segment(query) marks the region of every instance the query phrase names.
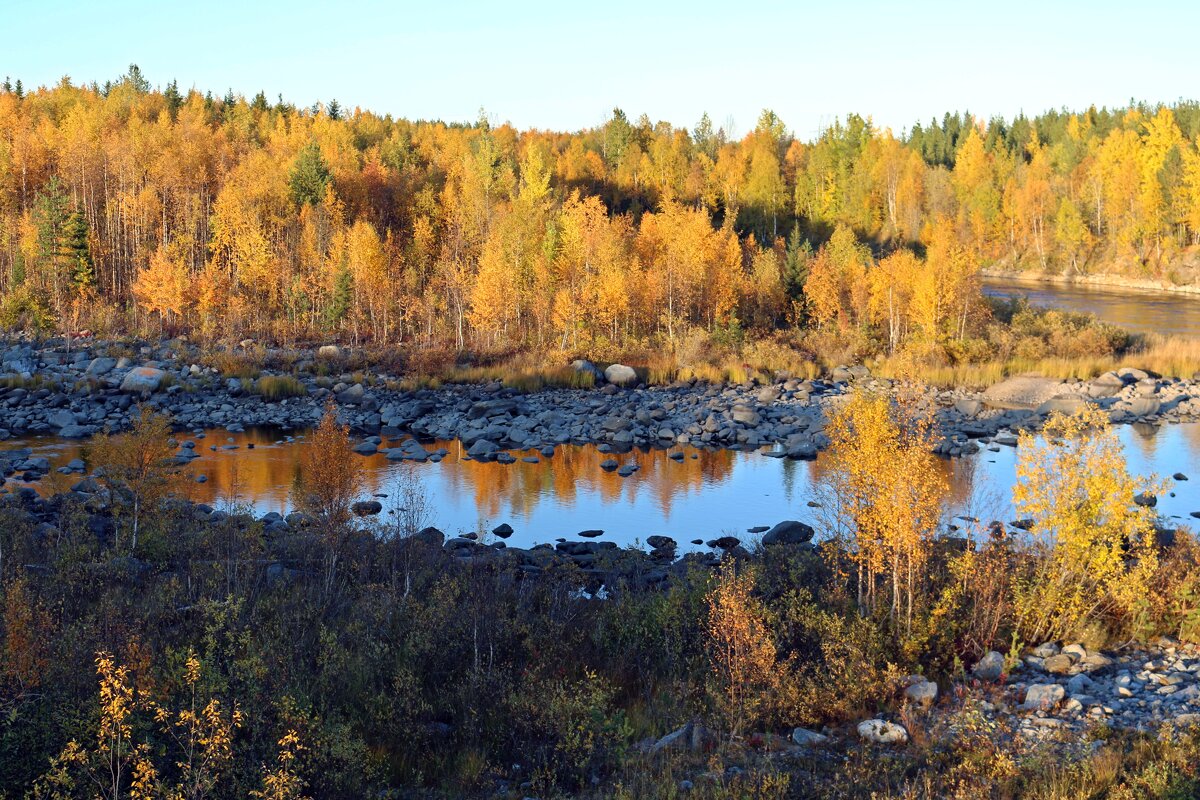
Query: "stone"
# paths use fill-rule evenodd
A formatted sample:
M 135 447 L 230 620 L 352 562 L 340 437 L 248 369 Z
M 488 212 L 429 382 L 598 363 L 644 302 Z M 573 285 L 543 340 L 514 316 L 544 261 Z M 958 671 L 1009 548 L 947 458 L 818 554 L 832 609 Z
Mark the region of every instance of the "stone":
M 1133 501 L 1136 505 L 1144 507 L 1152 508 L 1157 505 L 1157 498 L 1154 494 L 1147 492 L 1143 492 L 1134 496 Z
M 788 544 L 798 544 L 810 542 L 815 534 L 815 530 L 805 523 L 793 520 L 787 520 L 777 524 L 764 534 L 762 538 L 762 544 L 768 546 Z
M 994 682 L 999 680 L 1005 671 L 1005 663 L 1004 656 L 996 651 L 989 651 L 973 666 L 972 673 L 977 679 L 987 682 Z
M 794 743 L 803 747 L 811 747 L 824 745 L 829 741 L 828 736 L 817 732 L 802 728 L 795 728 L 792 733 L 791 738 Z
M 1046 642 L 1033 649 L 1032 654 L 1038 658 L 1045 659 L 1053 656 L 1059 654 L 1060 650 L 1059 646 L 1053 642 Z
M 373 500 L 367 501 L 359 501 L 354 503 L 351 507 L 352 512 L 356 515 L 361 517 L 380 514 L 382 510 L 382 503 Z
M 978 415 L 983 408 L 983 403 L 979 400 L 971 398 L 964 398 L 954 402 L 954 408 L 962 415 L 972 417 Z
M 926 680 L 922 677 L 919 677 L 905 689 L 905 696 L 907 700 L 922 709 L 927 709 L 933 705 L 938 695 L 938 685 L 934 682 Z
M 338 359 L 341 355 L 341 349 L 336 345 L 324 345 L 319 347 L 316 354 L 318 359 L 329 360 Z
M 1056 684 L 1031 684 L 1026 690 L 1025 698 L 1021 708 L 1025 710 L 1050 710 L 1065 698 L 1066 691 L 1063 686 Z
M 1068 674 L 1074 666 L 1074 660 L 1068 655 L 1060 653 L 1045 659 L 1042 665 L 1043 670 L 1051 674 L 1062 675 Z
M 498 445 L 486 439 L 478 439 L 472 444 L 467 453 L 470 457 L 476 459 L 490 456 L 496 453 L 499 449 Z
M 85 371 L 85 375 L 91 377 L 100 377 L 112 371 L 115 367 L 117 363 L 115 359 L 104 357 L 98 357 L 91 361 Z
M 1060 381 L 1052 379 L 1026 375 L 1009 378 L 988 388 L 982 395 L 983 400 L 987 405 L 999 408 L 1032 410 L 1057 395 L 1063 390 L 1064 384 Z
M 1072 394 L 1061 394 L 1047 400 L 1039 405 L 1036 410 L 1040 414 L 1046 415 L 1056 413 L 1071 415 L 1077 414 L 1087 406 L 1087 402 L 1081 396 Z
M 508 523 L 502 523 L 502 524 L 493 529 L 492 530 L 492 534 L 503 539 L 509 538 L 514 532 L 513 528 Z
M 908 732 L 903 726 L 880 719 L 871 719 L 858 723 L 857 732 L 860 738 L 868 742 L 880 744 L 901 744 L 908 741 Z
M 636 386 L 638 382 L 637 374 L 633 368 L 622 364 L 612 364 L 604 370 L 604 377 L 610 383 L 622 387 L 627 387 Z
M 597 529 L 586 530 L 580 531 L 577 535 L 584 538 L 597 538 L 603 535 L 604 531 Z
M 120 392 L 135 393 L 152 392 L 158 389 L 166 373 L 160 369 L 149 367 L 136 367 L 126 374 L 120 385 Z

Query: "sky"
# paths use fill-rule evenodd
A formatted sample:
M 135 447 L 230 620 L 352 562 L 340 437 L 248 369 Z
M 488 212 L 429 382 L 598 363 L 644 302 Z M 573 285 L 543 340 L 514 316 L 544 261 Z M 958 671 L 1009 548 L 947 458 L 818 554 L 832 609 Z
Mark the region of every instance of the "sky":
M 319 2 L 315 0 L 212 0 L 202 3 L 130 1 L 0 0 L 0 19 L 9 32 L 0 51 L 0 72 L 29 86 L 52 85 L 67 74 L 77 83 L 114 79 L 135 62 L 156 87 L 177 79 L 180 89 L 265 95 L 304 106 L 336 98 L 340 104 L 413 119 L 473 121 L 484 108 L 491 120 L 526 128 L 576 130 L 601 124 L 618 105 L 628 113 L 691 128 L 704 112 L 739 136 L 752 129 L 761 110 L 769 107 L 803 140 L 854 111 L 898 132 L 948 111 L 967 110 L 981 117 L 1126 104 L 1131 98 L 1161 103 L 1200 97 L 1200 56 L 1195 37 L 1200 25 L 1198 0 L 1054 0 L 859 2 L 737 2 L 623 0 L 536 2 Z

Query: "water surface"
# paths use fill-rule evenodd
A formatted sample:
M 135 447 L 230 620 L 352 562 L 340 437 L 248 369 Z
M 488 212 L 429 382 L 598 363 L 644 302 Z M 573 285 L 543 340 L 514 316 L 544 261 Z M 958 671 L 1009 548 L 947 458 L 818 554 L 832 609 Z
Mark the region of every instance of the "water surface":
M 1027 297 L 1030 303 L 1035 306 L 1093 313 L 1101 320 L 1135 332 L 1153 332 L 1169 335 L 1200 337 L 1200 296 L 1194 295 L 1119 288 L 1114 287 L 1102 288 L 1087 286 L 1018 281 L 1001 278 L 984 278 L 983 287 L 984 294 L 999 297 Z
M 516 529 L 508 543 L 523 546 L 575 537 L 580 530 L 603 529 L 605 539 L 624 545 L 644 542 L 652 534 L 670 535 L 686 550 L 690 541 L 730 534 L 749 539 L 746 529 L 794 518 L 820 527 L 822 509 L 809 504 L 821 500 L 823 461 L 801 462 L 773 458 L 758 452 L 682 448 L 613 454 L 602 453 L 594 446 L 560 446 L 551 459 L 526 451 L 512 451 L 517 458 L 537 457 L 537 463 L 502 464 L 465 459 L 465 448 L 453 441 L 427 444 L 428 450 L 443 446 L 449 453 L 440 463 L 390 462 L 380 454 L 362 458 L 369 494 L 383 494 L 384 520 L 393 519 L 404 481 L 415 479 L 428 500 L 428 522 L 450 534 L 487 531 L 504 522 Z M 293 510 L 293 489 L 309 445 L 302 436 L 288 441 L 269 431 L 253 430 L 235 435 L 217 431 L 196 442 L 200 456 L 186 469 L 194 475 L 205 475 L 208 482 L 192 484 L 193 499 L 219 506 L 235 503 L 249 505 L 258 513 Z M 1175 484 L 1173 496 L 1162 496 L 1156 510 L 1176 523 L 1197 522 L 1188 515 L 1200 509 L 1200 423 L 1165 426 L 1117 426 L 1132 473 L 1169 477 L 1180 471 L 1192 480 Z M 950 482 L 952 515 L 1011 520 L 1016 516 L 1010 501 L 1020 450 L 1004 446 L 971 457 L 938 461 Z M 29 446 L 58 466 L 86 451 L 79 443 L 45 438 L 3 443 L 5 448 Z M 637 463 L 641 469 L 626 479 L 599 466 L 607 458 Z M 78 477 L 52 476 L 41 483 L 71 483 Z M 668 456 L 675 452 L 684 454 L 680 462 Z

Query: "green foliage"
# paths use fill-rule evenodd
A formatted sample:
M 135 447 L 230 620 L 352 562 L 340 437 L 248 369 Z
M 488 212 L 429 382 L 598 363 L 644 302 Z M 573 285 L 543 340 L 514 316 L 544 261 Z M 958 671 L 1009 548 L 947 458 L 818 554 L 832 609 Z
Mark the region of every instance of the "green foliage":
M 306 145 L 297 155 L 288 177 L 288 184 L 293 202 L 298 206 L 319 204 L 324 198 L 331 179 L 331 174 L 317 143 L 313 141 Z

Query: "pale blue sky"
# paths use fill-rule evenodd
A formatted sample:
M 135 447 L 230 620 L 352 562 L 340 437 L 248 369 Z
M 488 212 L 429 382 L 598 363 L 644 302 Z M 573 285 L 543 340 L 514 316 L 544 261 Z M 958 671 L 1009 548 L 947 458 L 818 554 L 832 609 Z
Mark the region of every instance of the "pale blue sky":
M 349 2 L 217 0 L 201 3 L 0 0 L 4 47 L 0 51 L 0 71 L 29 85 L 53 84 L 65 73 L 78 82 L 114 78 L 136 61 L 155 86 L 177 78 L 181 88 L 276 95 L 302 106 L 336 97 L 340 103 L 411 118 L 473 120 L 482 105 L 493 119 L 524 126 L 572 130 L 600 123 L 615 104 L 635 118 L 641 113 L 689 127 L 707 110 L 718 126 L 732 116 L 739 134 L 752 127 L 760 109 L 770 106 L 803 139 L 837 116 L 856 111 L 898 130 L 947 110 L 968 109 L 983 116 L 1124 103 L 1132 97 L 1155 102 L 1200 96 L 1200 3 L 1195 0 L 1044 0 L 865 2 L 627 2 Z

